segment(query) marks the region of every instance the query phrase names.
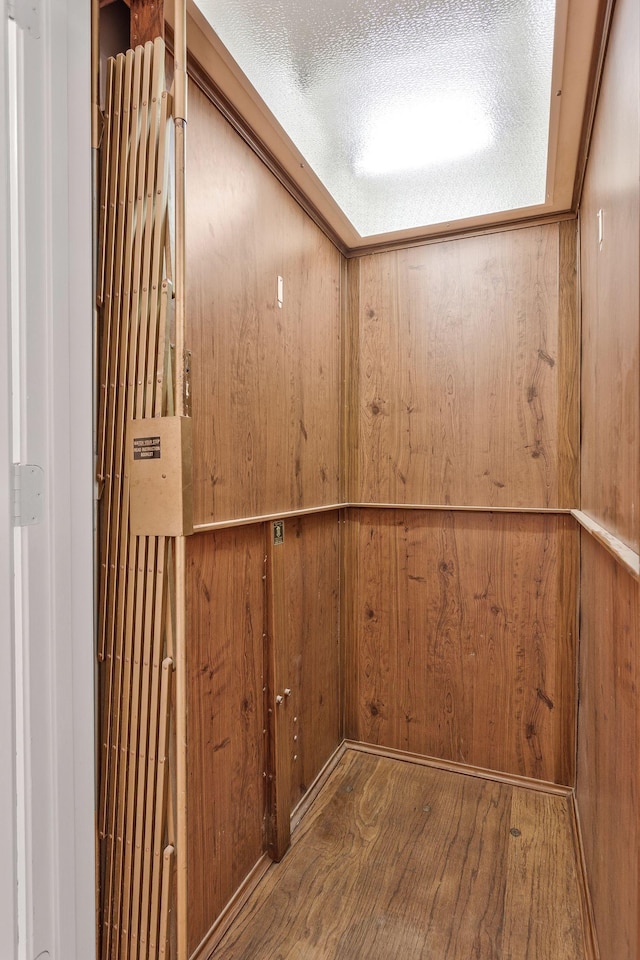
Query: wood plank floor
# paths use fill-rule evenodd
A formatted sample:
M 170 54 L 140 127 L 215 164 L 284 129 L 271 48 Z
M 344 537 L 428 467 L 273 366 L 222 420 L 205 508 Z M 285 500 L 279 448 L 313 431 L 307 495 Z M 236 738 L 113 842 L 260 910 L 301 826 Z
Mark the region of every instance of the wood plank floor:
M 281 863 L 273 866 L 211 955 L 219 960 L 457 960 L 592 960 L 586 944 L 568 798 L 348 749 L 295 834 L 293 845 Z

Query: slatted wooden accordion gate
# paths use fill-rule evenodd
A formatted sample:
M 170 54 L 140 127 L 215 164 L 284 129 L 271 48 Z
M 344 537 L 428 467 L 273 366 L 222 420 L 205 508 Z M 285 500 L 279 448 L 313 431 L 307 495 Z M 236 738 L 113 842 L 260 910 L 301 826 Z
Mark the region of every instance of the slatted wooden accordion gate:
M 165 43 L 160 38 L 107 62 L 105 113 L 101 150 L 100 216 L 98 225 L 99 401 L 97 436 L 100 566 L 98 629 L 101 758 L 98 821 L 100 849 L 100 951 L 102 960 L 150 960 L 177 955 L 173 904 L 176 869 L 176 812 L 175 647 L 176 640 L 175 563 L 177 540 L 167 536 L 135 536 L 131 530 L 129 461 L 126 446 L 127 427 L 134 419 L 172 417 L 176 403 L 173 306 L 174 245 L 172 241 L 173 123 L 172 98 L 166 87 Z

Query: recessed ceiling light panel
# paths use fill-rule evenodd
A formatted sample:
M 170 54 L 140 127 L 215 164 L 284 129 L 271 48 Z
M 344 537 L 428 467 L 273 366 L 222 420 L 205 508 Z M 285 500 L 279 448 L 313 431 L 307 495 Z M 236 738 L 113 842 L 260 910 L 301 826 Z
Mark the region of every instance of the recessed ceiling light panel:
M 555 13 L 555 0 L 327 0 L 321 6 L 308 0 L 197 0 L 197 5 L 240 68 L 362 237 L 542 204 L 545 200 Z

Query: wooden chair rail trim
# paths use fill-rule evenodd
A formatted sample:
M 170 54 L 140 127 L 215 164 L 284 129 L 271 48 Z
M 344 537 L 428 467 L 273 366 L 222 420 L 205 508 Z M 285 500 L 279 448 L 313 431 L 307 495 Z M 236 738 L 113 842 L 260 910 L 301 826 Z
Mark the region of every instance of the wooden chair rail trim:
M 475 505 L 430 504 L 410 503 L 382 503 L 350 502 L 342 505 L 349 508 L 358 509 L 407 510 L 416 510 L 468 512 L 507 513 L 550 514 L 558 515 L 569 514 L 573 511 L 569 508 L 536 507 Z
M 284 519 L 306 516 L 319 513 L 329 512 L 342 509 L 346 504 L 337 503 L 290 511 L 286 511 L 248 517 L 243 517 L 211 522 L 194 524 L 193 533 L 205 532 Z
M 579 510 L 572 510 L 571 513 L 583 529 L 599 542 L 636 581 L 640 580 L 640 555 L 586 513 Z
M 566 508 L 522 507 L 437 504 L 377 503 L 367 503 L 343 502 L 295 510 L 193 524 L 194 534 L 284 519 L 300 517 L 347 509 L 413 510 L 453 512 L 531 514 L 575 515 L 576 511 Z

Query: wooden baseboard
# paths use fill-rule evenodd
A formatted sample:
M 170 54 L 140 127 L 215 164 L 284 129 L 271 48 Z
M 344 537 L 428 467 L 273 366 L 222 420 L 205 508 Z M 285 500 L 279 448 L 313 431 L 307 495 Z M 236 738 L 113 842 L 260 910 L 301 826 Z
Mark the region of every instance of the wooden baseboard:
M 256 864 L 213 924 L 208 932 L 191 955 L 189 960 L 209 960 L 218 943 L 235 919 L 268 870 L 274 862 L 265 853 Z
M 305 815 L 306 815 L 313 804 L 333 771 L 346 751 L 347 746 L 344 740 L 337 748 L 316 777 L 302 798 L 294 809 L 291 815 L 291 834 L 293 842 L 295 833 Z
M 220 914 L 198 946 L 190 956 L 190 960 L 208 960 L 223 936 L 234 921 L 273 863 L 265 852 Z M 295 831 L 317 798 L 322 788 L 345 752 L 346 748 L 344 740 L 337 748 L 316 777 L 294 810 L 291 816 L 291 825 L 292 843 L 295 842 Z
M 572 793 L 570 804 L 573 836 L 576 860 L 578 866 L 580 887 L 580 904 L 582 915 L 585 943 L 590 952 L 586 960 L 600 960 L 601 956 L 599 949 L 593 909 L 588 881 L 588 875 L 578 808 L 576 796 Z
M 403 761 L 426 766 L 441 770 L 521 787 L 549 794 L 565 797 L 573 796 L 573 789 L 570 787 L 519 775 L 499 772 L 454 761 L 443 760 L 405 751 L 393 749 L 383 746 L 356 741 L 346 740 L 343 745 L 345 750 L 351 749 L 381 757 Z

